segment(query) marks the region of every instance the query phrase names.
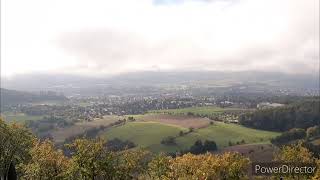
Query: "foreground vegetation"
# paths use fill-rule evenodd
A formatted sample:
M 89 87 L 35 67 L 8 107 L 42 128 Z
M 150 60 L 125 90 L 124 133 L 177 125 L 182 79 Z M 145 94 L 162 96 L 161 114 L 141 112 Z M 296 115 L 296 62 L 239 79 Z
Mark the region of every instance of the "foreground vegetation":
M 55 148 L 54 144 L 49 140 L 39 141 L 27 130 L 22 126 L 15 124 L 7 124 L 0 118 L 0 151 L 0 169 L 1 179 L 10 178 L 17 176 L 21 179 L 48 179 L 53 180 L 72 179 L 105 179 L 109 180 L 149 179 L 210 179 L 215 180 L 230 179 L 234 180 L 241 179 L 248 179 L 248 174 L 247 170 L 250 164 L 250 160 L 237 153 L 213 154 L 209 152 L 204 154 L 196 155 L 188 153 L 177 157 L 170 157 L 162 154 L 156 155 L 142 149 L 118 151 L 118 152 L 109 151 L 103 139 L 77 139 L 71 143 L 64 146 L 68 149 L 67 153 Z M 306 162 L 310 163 L 317 162 L 320 167 L 319 159 L 314 158 L 310 152 L 300 143 L 296 145 L 283 147 L 279 153 L 275 156 L 275 160 L 279 160 L 285 162 Z M 304 176 L 287 177 L 287 179 L 304 179 L 309 178 L 318 179 L 320 176 L 320 170 L 318 169 L 317 173 L 312 177 L 304 175 Z

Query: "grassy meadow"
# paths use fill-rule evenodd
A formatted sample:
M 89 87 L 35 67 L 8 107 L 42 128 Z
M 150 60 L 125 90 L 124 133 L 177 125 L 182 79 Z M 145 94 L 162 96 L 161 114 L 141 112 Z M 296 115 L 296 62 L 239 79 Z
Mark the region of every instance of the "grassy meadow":
M 191 146 L 197 139 L 204 140 L 214 140 L 217 144 L 219 148 L 223 148 L 229 146 L 229 141 L 234 144 L 243 140 L 247 143 L 265 143 L 269 142 L 271 138 L 278 136 L 281 133 L 253 129 L 245 127 L 235 124 L 229 124 L 221 122 L 215 122 L 214 124 L 209 126 L 205 128 L 199 129 L 194 132 L 178 138 L 176 139 L 178 144 L 186 148 Z
M 108 130 L 103 135 L 106 139 L 110 139 L 117 138 L 124 140 L 129 140 L 133 142 L 140 147 L 149 149 L 154 152 L 162 152 L 160 151 L 169 152 L 173 152 L 180 149 L 178 146 L 166 146 L 161 144 L 162 139 L 168 136 L 177 136 L 180 131 L 186 131 L 187 129 L 182 127 L 170 125 L 154 122 L 129 122 L 122 126 L 115 127 Z
M 188 128 L 181 126 L 178 124 L 170 124 L 162 122 L 147 121 L 145 120 L 141 121 L 137 120 L 136 122 L 129 122 L 122 126 L 112 128 L 107 131 L 102 135 L 108 139 L 119 138 L 123 140 L 129 140 L 133 142 L 140 147 L 143 147 L 149 149 L 154 152 L 174 152 L 177 150 L 185 150 L 189 148 L 193 145 L 195 141 L 199 139 L 204 141 L 207 140 L 214 140 L 217 144 L 219 149 L 221 149 L 229 146 L 229 141 L 236 145 L 237 142 L 241 142 L 243 139 L 245 143 L 259 143 L 261 144 L 270 142 L 270 139 L 280 134 L 279 133 L 267 131 L 253 129 L 245 127 L 235 124 L 229 124 L 215 121 L 213 125 L 209 125 L 203 128 L 196 129 L 192 132 L 182 136 L 179 136 L 179 132 L 182 131 L 187 132 Z M 161 140 L 168 136 L 172 136 L 176 137 L 176 141 L 177 145 L 168 146 L 160 144 Z M 175 120 L 178 119 L 174 115 Z M 142 118 L 141 116 L 138 118 Z

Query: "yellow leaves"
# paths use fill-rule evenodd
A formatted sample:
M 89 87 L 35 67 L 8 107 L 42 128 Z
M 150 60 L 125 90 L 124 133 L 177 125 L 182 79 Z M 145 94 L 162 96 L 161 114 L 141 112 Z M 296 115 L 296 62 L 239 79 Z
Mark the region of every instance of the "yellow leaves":
M 245 158 L 237 153 L 227 153 L 218 155 L 207 153 L 208 154 L 196 155 L 190 154 L 186 154 L 182 156 L 171 160 L 169 177 L 175 179 L 218 179 L 239 179 L 244 176 L 247 168 L 249 164 L 249 159 Z
M 62 151 L 60 150 L 56 150 L 53 143 L 49 140 L 46 140 L 42 142 L 38 141 L 34 141 L 34 143 L 33 147 L 30 151 L 31 159 L 27 164 L 23 165 L 22 166 L 22 170 L 24 171 L 24 175 L 23 178 L 28 179 L 54 179 L 59 180 L 57 179 L 62 179 L 65 177 L 66 171 L 70 164 L 70 161 L 64 156 Z
M 312 163 L 316 162 L 316 160 L 312 155 L 312 154 L 307 148 L 303 147 L 303 143 L 302 142 L 298 142 L 297 144 L 290 145 L 282 147 L 280 151 L 275 155 L 274 160 L 275 161 L 287 163 Z M 309 175 L 299 175 L 299 174 L 294 176 L 292 175 L 287 175 L 288 177 L 286 178 L 291 179 L 310 179 Z M 320 179 L 319 165 L 319 160 L 317 160 L 318 162 L 318 170 L 316 174 L 317 175 L 314 175 L 313 179 Z
M 312 180 L 320 180 L 320 159 L 318 159 L 317 162 L 317 170 Z
M 134 150 L 128 150 L 121 152 L 118 154 L 119 162 L 117 165 L 117 169 L 119 176 L 120 179 L 131 179 L 134 177 L 144 173 L 147 169 L 147 165 L 150 160 L 151 156 L 151 152 L 141 149 L 138 149 Z
M 66 145 L 72 152 L 72 166 L 67 174 L 72 175 L 78 174 L 79 175 L 79 179 L 87 179 L 87 178 L 91 179 L 97 176 L 98 176 L 100 170 L 101 172 L 103 168 L 102 166 L 106 153 L 104 146 L 105 141 L 101 139 L 89 140 L 91 139 L 77 139 L 71 144 Z
M 277 161 L 283 162 L 298 163 L 310 163 L 314 162 L 314 159 L 311 152 L 306 148 L 302 146 L 302 142 L 299 142 L 298 144 L 292 145 L 282 147 L 282 148 L 275 156 L 274 160 Z
M 170 161 L 173 159 L 169 156 L 165 156 L 164 154 L 160 154 L 152 159 L 152 160 L 148 165 L 148 169 L 149 175 L 150 175 L 152 179 L 163 179 L 168 178 L 168 173 L 169 171 Z

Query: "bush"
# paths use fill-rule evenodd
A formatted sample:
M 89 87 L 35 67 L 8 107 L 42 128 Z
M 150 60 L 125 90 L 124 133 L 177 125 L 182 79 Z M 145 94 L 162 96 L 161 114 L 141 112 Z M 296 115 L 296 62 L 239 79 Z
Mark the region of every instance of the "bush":
M 176 145 L 176 142 L 174 137 L 172 136 L 167 136 L 169 137 L 165 137 L 161 142 L 161 144 L 168 145 Z

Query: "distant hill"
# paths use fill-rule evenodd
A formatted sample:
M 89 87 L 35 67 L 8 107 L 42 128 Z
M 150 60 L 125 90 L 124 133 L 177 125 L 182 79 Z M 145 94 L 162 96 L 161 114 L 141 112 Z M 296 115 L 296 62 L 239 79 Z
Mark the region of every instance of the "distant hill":
M 1 88 L 0 87 L 0 92 L 1 94 L 0 99 L 1 101 L 1 105 L 9 105 L 20 104 L 31 103 L 49 101 L 63 101 L 67 100 L 67 99 L 64 95 L 53 92 L 45 92 L 33 93 L 29 92 L 12 90 Z
M 77 94 L 86 95 L 112 94 L 122 92 L 134 93 L 134 88 L 148 87 L 167 87 L 178 86 L 199 87 L 207 89 L 209 87 L 233 87 L 233 89 L 243 89 L 246 93 L 248 88 L 252 87 L 258 90 L 271 89 L 269 88 L 288 89 L 318 89 L 319 85 L 319 78 L 318 74 L 289 74 L 277 72 L 258 72 L 254 71 L 232 72 L 206 71 L 165 72 L 147 71 L 143 72 L 134 72 L 111 76 L 102 76 L 96 77 L 75 75 L 59 74 L 32 74 L 18 75 L 8 79 L 2 79 L 2 87 L 26 91 L 38 91 L 42 90 L 51 91 L 61 91 L 68 95 Z M 141 89 L 149 92 L 151 91 L 146 88 Z M 141 92 L 140 88 L 136 91 Z

